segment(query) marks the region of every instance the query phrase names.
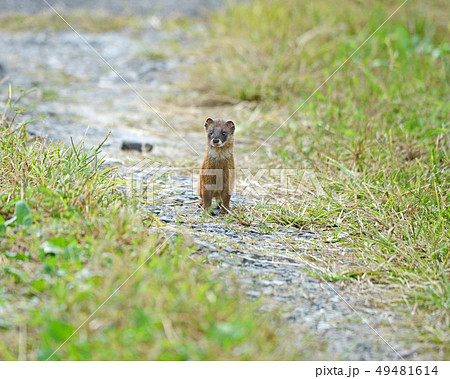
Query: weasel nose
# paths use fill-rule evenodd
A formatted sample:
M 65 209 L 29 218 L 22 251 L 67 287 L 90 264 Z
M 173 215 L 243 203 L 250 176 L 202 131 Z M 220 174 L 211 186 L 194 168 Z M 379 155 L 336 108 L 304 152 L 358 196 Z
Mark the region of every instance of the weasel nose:
M 215 143 L 219 143 L 220 141 L 220 139 L 218 138 L 214 138 L 213 141 Z

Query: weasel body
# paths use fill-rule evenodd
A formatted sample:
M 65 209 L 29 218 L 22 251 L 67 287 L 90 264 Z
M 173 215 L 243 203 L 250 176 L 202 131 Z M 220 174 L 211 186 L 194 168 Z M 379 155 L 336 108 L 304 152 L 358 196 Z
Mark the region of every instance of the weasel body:
M 205 123 L 206 139 L 206 154 L 201 166 L 199 180 L 198 191 L 201 198 L 200 206 L 207 212 L 211 206 L 212 198 L 221 199 L 220 209 L 220 213 L 225 213 L 230 211 L 230 199 L 235 183 L 235 169 L 233 152 L 234 146 L 234 138 L 235 124 L 231 121 L 226 121 L 218 119 L 215 120 L 208 118 Z

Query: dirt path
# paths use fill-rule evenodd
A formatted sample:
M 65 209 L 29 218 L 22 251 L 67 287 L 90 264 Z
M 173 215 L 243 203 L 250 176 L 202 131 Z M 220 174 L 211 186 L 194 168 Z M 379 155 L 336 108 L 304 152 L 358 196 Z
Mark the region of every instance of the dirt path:
M 2 75 L 9 78 L 1 85 L 1 93 L 5 96 L 8 81 L 16 88 L 38 88 L 21 101 L 32 109 L 25 114 L 30 119 L 44 115 L 44 119 L 30 125 L 33 133 L 68 142 L 72 136 L 76 143 L 85 136 L 87 146 L 99 144 L 111 129 L 112 133 L 103 149 L 110 164 L 115 164 L 123 176 L 143 183 L 162 167 L 178 168 L 157 176 L 158 189 L 154 205 L 142 207 L 144 211 L 155 214 L 166 229 L 176 229 L 190 236 L 199 246 L 196 256 L 228 277 L 233 274 L 244 289 L 249 299 L 262 298 L 263 309 L 281 309 L 285 323 L 293 328 L 300 343 L 305 336 L 311 336 L 322 344 L 317 359 L 386 360 L 429 358 L 417 347 L 404 344 L 409 330 L 398 326 L 406 321 L 400 314 L 380 308 L 372 300 L 363 302 L 356 291 L 371 292 L 368 288 L 328 283 L 309 275 L 315 268 L 308 256 L 332 260 L 346 260 L 346 249 L 323 240 L 321 234 L 301 231 L 291 226 L 265 232 L 253 226 L 244 227 L 240 224 L 219 218 L 203 218 L 198 207 L 190 168 L 198 166 L 204 149 L 202 122 L 209 116 L 235 119 L 242 111 L 240 105 L 214 108 L 176 105 L 170 99 L 181 95 L 178 84 L 187 74 L 181 67 L 195 63 L 195 57 L 179 58 L 168 45 L 192 43 L 183 34 L 159 29 L 154 19 L 137 34 L 132 29 L 98 34 L 81 33 L 85 41 L 72 31 L 0 33 L 0 50 L 6 52 L 0 58 Z M 123 151 L 120 146 L 124 140 L 151 143 L 154 148 L 148 155 Z M 258 202 L 257 198 L 237 193 L 233 198 L 235 203 L 248 205 Z M 5 2 L 2 6 L 10 11 L 23 11 L 24 1 Z M 197 2 L 185 2 L 191 5 L 177 10 L 188 15 L 199 14 Z M 159 15 L 170 14 L 175 2 L 160 2 Z M 119 2 L 112 1 L 109 11 L 120 11 Z M 141 11 L 136 0 L 126 12 Z M 244 156 L 243 146 L 237 143 L 237 155 Z M 162 53 L 152 59 L 148 51 Z M 209 4 L 217 6 L 217 0 Z

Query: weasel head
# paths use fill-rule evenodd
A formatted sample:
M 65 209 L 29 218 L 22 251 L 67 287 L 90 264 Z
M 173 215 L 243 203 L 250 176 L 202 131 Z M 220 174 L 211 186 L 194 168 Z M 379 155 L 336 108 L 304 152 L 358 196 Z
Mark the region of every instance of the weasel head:
M 207 142 L 208 148 L 221 149 L 227 147 L 233 147 L 234 139 L 235 124 L 231 121 L 226 121 L 218 119 L 214 120 L 210 118 L 208 118 L 205 123 L 205 129 L 207 138 Z

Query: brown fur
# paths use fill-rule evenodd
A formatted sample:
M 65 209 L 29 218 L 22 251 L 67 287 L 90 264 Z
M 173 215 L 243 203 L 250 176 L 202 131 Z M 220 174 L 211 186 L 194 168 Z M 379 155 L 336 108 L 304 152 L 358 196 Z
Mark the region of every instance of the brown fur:
M 222 214 L 230 211 L 230 199 L 235 183 L 235 169 L 233 152 L 234 146 L 234 136 L 235 126 L 232 121 L 226 121 L 218 119 L 215 120 L 208 118 L 205 123 L 205 128 L 207 140 L 205 157 L 201 166 L 199 179 L 198 190 L 201 200 L 200 204 L 205 211 L 209 211 L 213 198 L 221 199 L 220 212 Z

